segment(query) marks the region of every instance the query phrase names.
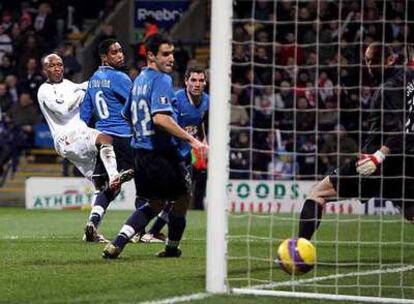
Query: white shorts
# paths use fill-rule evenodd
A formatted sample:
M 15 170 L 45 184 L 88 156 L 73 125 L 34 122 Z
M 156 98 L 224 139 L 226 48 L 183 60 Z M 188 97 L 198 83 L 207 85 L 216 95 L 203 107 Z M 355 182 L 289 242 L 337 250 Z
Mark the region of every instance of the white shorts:
M 83 128 L 76 128 L 76 129 L 61 133 L 55 138 L 55 149 L 59 155 L 69 160 L 86 178 L 91 179 L 95 168 L 97 154 L 96 139 L 100 132 L 95 129 L 85 127 Z

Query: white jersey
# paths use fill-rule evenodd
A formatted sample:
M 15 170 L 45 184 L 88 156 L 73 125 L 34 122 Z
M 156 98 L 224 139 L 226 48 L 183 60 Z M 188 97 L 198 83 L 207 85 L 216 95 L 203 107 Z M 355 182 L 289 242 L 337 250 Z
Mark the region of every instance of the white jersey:
M 83 174 L 86 178 L 91 178 L 93 174 L 96 162 L 96 155 L 97 151 L 96 144 L 96 139 L 100 132 L 87 126 L 85 122 L 80 118 L 79 110 L 79 106 L 85 94 L 87 82 L 80 84 L 76 84 L 68 80 L 64 79 L 59 83 L 50 83 L 46 82 L 41 85 L 38 91 L 38 99 L 41 110 L 48 124 L 52 134 L 54 141 L 55 148 L 58 154 L 72 162 Z
M 87 82 L 80 84 L 76 84 L 64 78 L 61 83 L 50 83 L 46 82 L 41 85 L 37 93 L 40 108 L 48 124 L 54 139 L 63 133 L 81 127 L 86 127 L 85 122 L 80 119 L 79 110 L 79 104 L 83 99 L 87 86 Z

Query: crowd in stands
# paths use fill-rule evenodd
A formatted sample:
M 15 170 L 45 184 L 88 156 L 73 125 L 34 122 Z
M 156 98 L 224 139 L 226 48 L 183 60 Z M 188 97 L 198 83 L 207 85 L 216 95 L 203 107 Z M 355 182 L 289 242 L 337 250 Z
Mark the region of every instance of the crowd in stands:
M 15 167 L 21 153 L 34 145 L 34 131 L 37 124 L 42 123 L 43 118 L 37 104 L 37 91 L 44 79 L 41 70 L 41 57 L 48 52 L 55 52 L 61 56 L 66 67 L 65 77 L 71 79 L 82 69 L 76 58 L 76 48 L 78 41 L 69 38 L 79 38 L 82 32 L 84 20 L 88 18 L 101 19 L 117 1 L 81 1 L 77 0 L 57 1 L 27 0 L 28 1 L 2 0 L 0 4 L 0 175 L 6 162 L 12 159 Z
M 392 45 L 395 52 L 400 53 L 407 41 L 414 41 L 414 3 L 399 0 L 391 1 L 280 1 L 257 1 L 237 1 L 234 7 L 232 87 L 231 98 L 231 142 L 230 165 L 232 178 L 249 179 L 303 179 L 315 179 L 327 174 L 340 163 L 348 162 L 358 150 L 367 130 L 367 120 L 370 98 L 381 80 L 370 78 L 364 65 L 363 56 L 366 46 L 375 40 Z

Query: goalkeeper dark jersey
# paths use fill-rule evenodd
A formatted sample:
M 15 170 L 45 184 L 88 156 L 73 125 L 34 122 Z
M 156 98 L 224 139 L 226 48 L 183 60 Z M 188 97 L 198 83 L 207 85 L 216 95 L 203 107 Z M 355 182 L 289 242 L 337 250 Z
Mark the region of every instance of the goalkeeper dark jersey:
M 414 133 L 413 125 L 414 121 L 410 120 L 414 91 L 411 91 L 410 98 L 408 95 L 409 91 L 407 89 L 410 82 L 414 79 L 409 72 L 405 73 L 404 69 L 393 69 L 386 72 L 386 81 L 377 90 L 372 97 L 370 113 L 368 121 L 370 128 L 362 149 L 363 153 L 373 153 L 385 144 L 391 151 L 391 154 L 414 153 L 414 138 L 410 133 Z M 407 130 L 412 130 L 408 134 Z

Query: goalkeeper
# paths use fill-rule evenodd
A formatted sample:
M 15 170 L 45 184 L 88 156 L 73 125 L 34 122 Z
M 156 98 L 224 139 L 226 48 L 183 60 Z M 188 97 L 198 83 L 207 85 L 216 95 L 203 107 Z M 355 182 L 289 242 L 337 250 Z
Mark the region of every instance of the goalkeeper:
M 323 206 L 326 202 L 341 198 L 360 198 L 363 203 L 373 197 L 379 197 L 385 200 L 390 200 L 396 205 L 400 207 L 406 219 L 414 224 L 414 138 L 414 121 L 410 118 L 413 107 L 414 88 L 413 73 L 408 66 L 406 72 L 402 66 L 404 57 L 395 53 L 391 48 L 378 43 L 372 43 L 366 48 L 365 59 L 369 74 L 373 77 L 384 80 L 372 97 L 369 119 L 369 133 L 361 148 L 362 152 L 356 159 L 336 169 L 316 185 L 311 191 L 303 206 L 300 216 L 299 237 L 310 239 L 319 226 L 321 221 Z

